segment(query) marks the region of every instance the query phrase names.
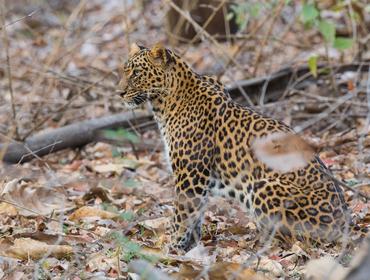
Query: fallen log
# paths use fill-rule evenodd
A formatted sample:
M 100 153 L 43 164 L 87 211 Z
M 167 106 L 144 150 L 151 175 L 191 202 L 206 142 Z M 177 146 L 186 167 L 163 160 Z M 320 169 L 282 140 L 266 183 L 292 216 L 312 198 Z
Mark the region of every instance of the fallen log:
M 2 144 L 0 144 L 0 154 L 3 154 L 3 161 L 9 163 L 21 163 L 29 161 L 36 157 L 40 157 L 63 149 L 70 148 L 80 147 L 92 142 L 97 141 L 112 143 L 112 139 L 107 139 L 101 135 L 101 131 L 105 129 L 129 128 L 134 126 L 136 130 L 141 131 L 156 127 L 151 115 L 147 112 L 139 111 L 134 114 L 130 112 L 108 116 L 100 118 L 88 120 L 52 130 L 48 129 L 40 132 L 28 138 L 22 143 L 11 140 L 10 142 L 6 139 L 0 137 Z M 300 83 L 309 80 L 314 81 L 315 78 L 311 75 L 308 67 L 304 66 L 296 68 L 288 67 L 270 75 L 260 78 L 241 81 L 226 87 L 231 97 L 240 104 L 248 105 L 247 100 L 242 95 L 246 93 L 251 100 L 256 104 L 260 101 L 262 95 L 264 103 L 276 101 L 283 96 L 284 92 L 291 87 L 295 88 L 300 87 Z M 334 73 L 347 72 L 345 71 L 364 72 L 369 71 L 370 63 L 359 63 L 345 65 L 333 66 Z M 329 69 L 327 65 L 320 65 L 318 68 L 318 75 L 326 74 L 325 69 Z M 153 146 L 152 142 L 146 146 Z
M 104 117 L 88 120 L 55 129 L 48 129 L 40 132 L 28 138 L 22 143 L 11 140 L 10 143 L 6 143 L 7 139 L 2 138 L 3 144 L 0 144 L 0 151 L 6 149 L 2 159 L 4 162 L 11 163 L 23 163 L 29 161 L 34 158 L 43 156 L 63 149 L 70 148 L 80 147 L 92 142 L 101 140 L 102 139 L 100 131 L 106 129 L 129 128 L 133 126 L 140 128 L 140 124 L 144 124 L 153 127 L 154 123 L 152 120 L 152 116 L 146 112 L 141 111 L 134 114 L 132 112 L 128 112 Z M 148 128 L 144 126 L 142 129 Z
M 263 77 L 240 81 L 226 87 L 232 99 L 242 104 L 247 105 L 240 88 L 242 88 L 248 96 L 255 104 L 259 104 L 262 96 L 264 97 L 263 103 L 266 103 L 276 101 L 283 96 L 283 93 L 288 89 L 292 87 L 298 89 L 303 86 L 307 85 L 307 82 L 313 82 L 317 79 L 312 75 L 308 66 L 300 66 L 298 67 L 287 67 L 269 75 Z M 332 74 L 348 72 L 348 71 L 355 72 L 368 72 L 370 67 L 370 62 L 364 62 L 362 63 L 358 63 L 338 65 L 333 65 L 331 68 L 334 72 Z M 330 73 L 330 68 L 326 64 L 318 65 L 317 71 L 319 77 Z

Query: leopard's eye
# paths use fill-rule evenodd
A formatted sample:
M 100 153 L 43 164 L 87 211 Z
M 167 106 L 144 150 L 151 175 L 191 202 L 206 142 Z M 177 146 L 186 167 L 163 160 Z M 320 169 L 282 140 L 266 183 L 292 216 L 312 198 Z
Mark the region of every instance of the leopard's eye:
M 137 69 L 135 69 L 134 71 L 133 69 L 132 76 L 133 77 L 137 77 L 140 73 L 141 72 Z

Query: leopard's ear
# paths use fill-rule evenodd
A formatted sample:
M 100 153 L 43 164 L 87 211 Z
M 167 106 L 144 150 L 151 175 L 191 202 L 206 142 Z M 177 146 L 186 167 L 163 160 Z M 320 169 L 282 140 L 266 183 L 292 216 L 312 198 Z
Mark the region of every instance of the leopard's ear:
M 138 52 L 143 49 L 144 49 L 146 48 L 142 46 L 137 44 L 138 43 L 132 43 L 130 47 L 129 54 L 130 58 L 131 57 Z
M 172 61 L 172 57 L 170 53 L 161 43 L 156 43 L 151 49 L 149 53 L 149 55 L 153 63 L 159 66 L 165 66 L 163 67 L 170 65 Z

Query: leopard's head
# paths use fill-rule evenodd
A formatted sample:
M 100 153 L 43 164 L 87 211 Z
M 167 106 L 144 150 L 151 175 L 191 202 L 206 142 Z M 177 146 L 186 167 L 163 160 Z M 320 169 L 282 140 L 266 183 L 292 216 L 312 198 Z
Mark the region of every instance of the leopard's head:
M 134 108 L 145 102 L 147 100 L 152 96 L 160 94 L 165 91 L 168 86 L 168 79 L 166 78 L 166 74 L 173 63 L 175 58 L 173 53 L 159 44 L 157 44 L 150 49 L 134 44 L 131 47 L 128 61 L 120 68 L 120 80 L 117 92 L 122 98 L 125 105 L 130 108 Z

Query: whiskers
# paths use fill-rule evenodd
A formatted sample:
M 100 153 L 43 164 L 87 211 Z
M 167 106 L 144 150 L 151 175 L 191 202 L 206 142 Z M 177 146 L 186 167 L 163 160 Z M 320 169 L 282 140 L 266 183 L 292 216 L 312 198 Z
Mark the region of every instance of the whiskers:
M 132 98 L 132 103 L 133 103 L 137 106 L 145 102 L 148 98 L 147 94 L 146 94 L 142 92 L 136 95 Z
M 166 91 L 160 88 L 155 88 L 145 92 L 143 91 L 135 91 L 134 96 L 131 92 L 131 94 L 126 94 L 123 96 L 121 96 L 125 105 L 128 109 L 134 109 L 136 108 L 143 103 L 147 101 L 152 101 L 152 100 L 157 98 L 161 95 L 163 95 L 167 93 Z

